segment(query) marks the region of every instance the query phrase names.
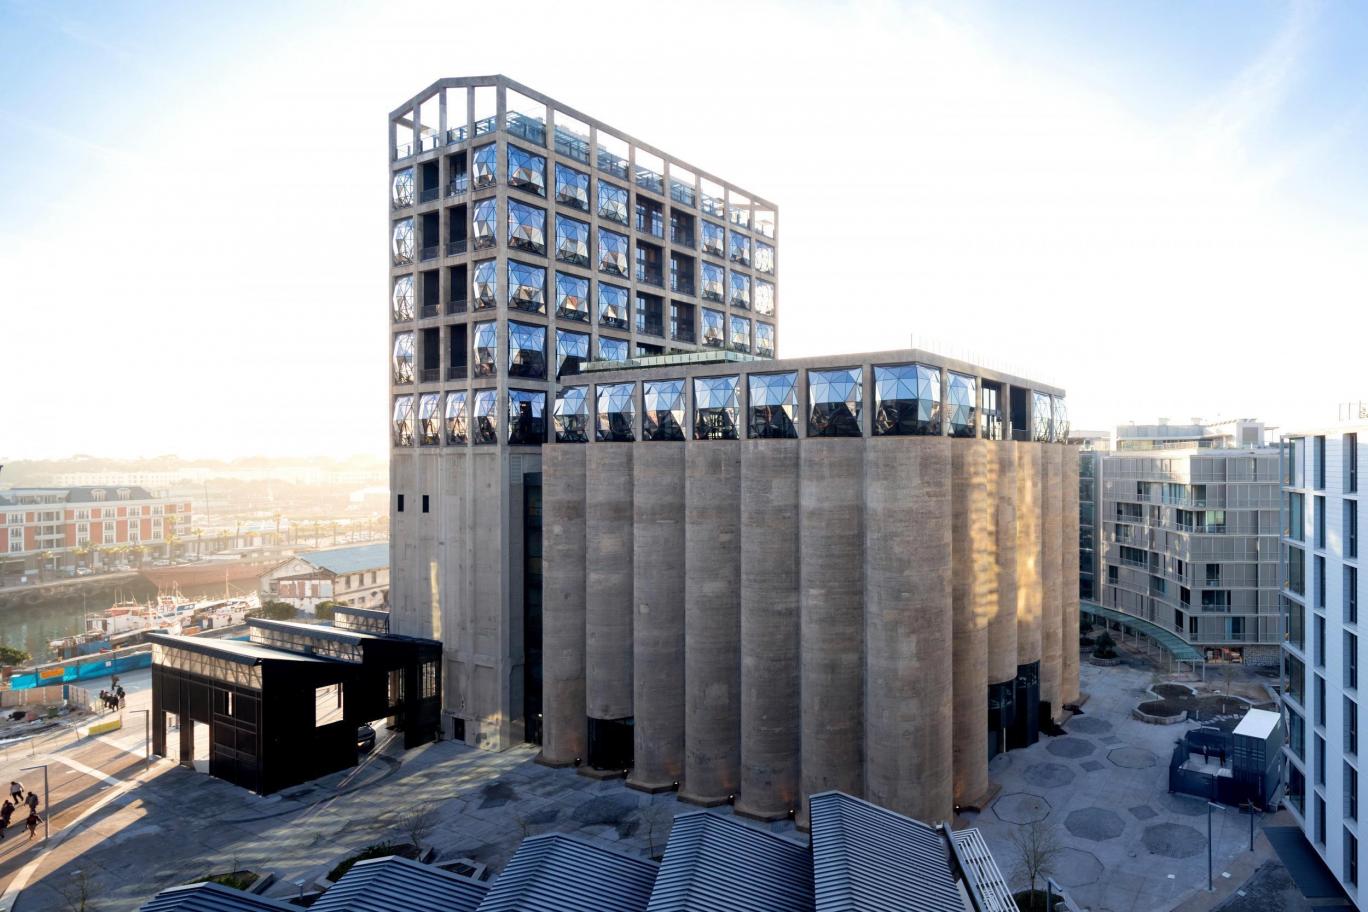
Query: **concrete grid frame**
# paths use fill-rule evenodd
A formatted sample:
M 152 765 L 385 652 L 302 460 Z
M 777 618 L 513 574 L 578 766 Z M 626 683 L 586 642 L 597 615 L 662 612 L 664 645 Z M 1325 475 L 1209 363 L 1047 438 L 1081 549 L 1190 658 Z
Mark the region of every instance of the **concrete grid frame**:
M 627 772 L 627 784 L 649 791 L 677 788 L 681 799 L 706 806 L 734 802 L 737 812 L 763 819 L 806 818 L 805 796 L 838 788 L 923 820 L 947 819 L 957 807 L 980 806 L 991 790 L 986 767 L 991 754 L 1036 741 L 1043 712 L 1059 721 L 1079 694 L 1076 568 L 1078 463 L 1076 447 L 1065 445 L 1063 391 L 916 350 L 780 361 L 589 366 L 584 383 L 632 387 L 631 431 L 616 438 L 554 443 L 544 450 L 545 524 L 545 762 L 599 775 Z M 952 432 L 947 399 L 915 403 L 933 418 L 916 434 L 889 423 L 889 390 L 876 387 L 881 369 L 915 365 L 940 378 L 943 392 L 952 373 L 974 379 L 974 412 Z M 809 383 L 836 369 L 860 378 L 851 437 L 809 434 Z M 793 375 L 787 439 L 755 436 L 749 379 Z M 643 435 L 644 387 L 662 381 L 682 381 L 681 433 L 662 440 Z M 722 377 L 735 392 L 721 436 L 711 422 L 711 388 Z M 1024 410 L 988 421 L 981 398 L 987 384 Z M 1038 426 L 1037 402 L 1051 411 Z

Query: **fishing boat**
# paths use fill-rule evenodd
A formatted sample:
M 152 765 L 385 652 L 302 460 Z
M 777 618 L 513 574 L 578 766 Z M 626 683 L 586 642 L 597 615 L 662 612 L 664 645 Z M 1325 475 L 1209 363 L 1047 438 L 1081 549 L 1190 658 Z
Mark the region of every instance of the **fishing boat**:
M 261 607 L 255 592 L 240 597 L 226 594 L 220 598 L 190 599 L 173 590 L 145 603 L 130 600 L 118 602 L 103 612 L 86 615 L 83 633 L 52 640 L 48 645 L 55 659 L 68 659 L 137 644 L 143 641 L 147 632 L 190 635 L 243 623 L 249 613 Z

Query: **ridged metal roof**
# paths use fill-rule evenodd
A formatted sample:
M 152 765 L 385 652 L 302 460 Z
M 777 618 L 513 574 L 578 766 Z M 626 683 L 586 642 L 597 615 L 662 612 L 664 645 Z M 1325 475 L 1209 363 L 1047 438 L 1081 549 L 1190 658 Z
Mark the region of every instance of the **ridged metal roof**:
M 411 912 L 476 912 L 489 889 L 488 884 L 397 856 L 359 861 L 310 908 L 318 912 L 391 912 L 401 909 Z
M 807 912 L 813 911 L 812 862 L 808 847 L 728 817 L 702 811 L 676 816 L 651 897 L 647 912 L 702 912 L 706 910 L 733 910 L 740 912 Z
M 525 839 L 497 879 L 479 908 L 479 912 L 646 912 L 658 867 L 655 862 L 609 850 L 562 834 L 547 834 Z
M 839 792 L 824 792 L 809 798 L 816 912 L 963 912 L 965 906 L 950 867 L 949 846 L 940 831 L 923 823 Z
M 296 912 L 297 907 L 217 884 L 205 882 L 164 890 L 141 908 L 140 912 Z

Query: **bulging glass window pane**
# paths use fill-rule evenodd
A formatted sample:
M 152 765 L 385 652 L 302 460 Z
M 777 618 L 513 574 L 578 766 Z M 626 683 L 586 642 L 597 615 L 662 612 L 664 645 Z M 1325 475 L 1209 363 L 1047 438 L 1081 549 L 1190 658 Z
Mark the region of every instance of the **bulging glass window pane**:
M 1058 396 L 1052 396 L 1052 403 L 1054 440 L 1067 443 L 1071 428 L 1064 397 Z
M 510 306 L 517 309 L 535 313 L 545 313 L 545 285 L 546 269 L 516 261 L 508 260 L 508 302 Z
M 479 189 L 496 185 L 497 179 L 497 148 L 495 144 L 489 144 L 475 149 L 472 154 L 472 171 L 474 178 L 474 188 Z
M 746 236 L 732 230 L 729 234 L 729 258 L 734 262 L 747 266 L 751 264 L 750 239 Z
M 393 223 L 392 246 L 393 261 L 395 265 L 405 265 L 413 263 L 415 241 L 413 219 L 407 218 Z
M 545 197 L 546 192 L 546 157 L 523 150 L 510 144 L 507 148 L 508 168 L 508 184 L 524 191 Z
M 588 387 L 584 386 L 563 387 L 557 392 L 554 408 L 553 420 L 557 443 L 587 443 L 590 423 L 588 395 Z
M 733 271 L 730 275 L 730 299 L 732 306 L 742 308 L 749 309 L 751 300 L 750 295 L 750 289 L 751 285 L 749 277 Z
M 774 284 L 763 280 L 757 280 L 755 284 L 755 294 L 754 309 L 757 313 L 768 316 L 773 315 L 775 310 L 774 289 Z
M 590 336 L 584 333 L 556 330 L 556 340 L 557 376 L 579 373 L 580 364 L 589 359 L 589 350 Z
M 437 445 L 441 443 L 442 424 L 442 417 L 439 408 L 440 393 L 426 393 L 420 396 L 418 414 L 418 426 L 419 444 L 427 446 Z
M 413 320 L 415 314 L 414 303 L 414 278 L 411 274 L 399 276 L 395 280 L 392 295 L 392 304 L 393 318 L 396 322 Z
M 395 398 L 392 420 L 393 430 L 393 443 L 397 446 L 413 446 L 414 432 L 413 398 L 410 394 Z
M 598 342 L 598 360 L 607 361 L 623 361 L 628 359 L 628 341 L 605 336 L 600 336 Z
M 497 372 L 497 324 L 493 321 L 474 324 L 472 337 L 474 356 L 473 372 L 476 377 L 496 376 Z
M 395 334 L 392 357 L 393 379 L 394 383 L 414 383 L 415 351 L 414 333 L 410 332 Z
M 725 270 L 721 267 L 708 263 L 702 263 L 701 268 L 701 296 L 705 300 L 721 303 L 725 301 L 724 281 L 725 277 Z
M 596 419 L 597 417 L 596 436 L 597 441 L 635 441 L 635 405 L 634 400 L 635 384 L 630 383 L 622 384 L 601 384 L 596 387 L 597 398 Z
M 589 176 L 563 165 L 557 164 L 555 169 L 556 177 L 556 198 L 557 202 L 585 211 L 589 210 Z
M 919 364 L 879 366 L 874 367 L 875 397 L 875 416 L 873 434 L 878 435 L 939 435 L 941 431 L 941 386 L 939 369 Z
M 1049 442 L 1052 438 L 1052 426 L 1053 422 L 1051 398 L 1048 394 L 1033 390 L 1033 440 L 1043 442 Z
M 544 412 L 546 397 L 545 392 L 509 389 L 508 416 L 509 421 L 508 434 L 508 443 L 515 445 L 541 445 L 545 440 L 545 419 Z
M 702 333 L 701 342 L 704 346 L 720 348 L 725 346 L 724 314 L 718 311 L 702 308 Z
M 862 408 L 862 373 L 860 368 L 830 370 L 811 370 L 807 371 L 809 413 L 808 420 L 808 436 L 862 436 L 861 416 Z
M 413 205 L 414 197 L 414 171 L 411 167 L 394 172 L 392 180 L 392 204 L 396 209 Z
M 662 381 L 648 381 L 643 384 L 643 440 L 654 441 L 681 441 L 685 439 L 683 428 L 685 404 L 683 380 L 666 380 Z
M 475 264 L 472 273 L 472 291 L 471 308 L 475 310 L 497 307 L 497 283 L 496 270 L 497 262 L 493 260 L 485 260 Z
M 749 353 L 751 348 L 750 339 L 751 323 L 747 318 L 733 315 L 730 319 L 731 340 L 730 347 L 734 351 Z
M 702 228 L 701 238 L 702 242 L 702 249 L 704 253 L 719 257 L 725 256 L 725 229 L 721 226 L 704 220 L 701 224 Z
M 626 236 L 604 229 L 600 228 L 598 237 L 599 255 L 599 269 L 603 272 L 624 277 L 628 277 L 628 240 Z
M 755 267 L 758 271 L 769 274 L 773 274 L 774 270 L 774 249 L 771 245 L 757 241 L 755 247 Z
M 748 375 L 749 395 L 749 435 L 753 438 L 794 438 L 798 437 L 794 423 L 797 406 L 796 392 L 797 372 L 787 372 L 774 374 L 752 374 Z
M 510 321 L 508 324 L 509 376 L 545 379 L 545 345 L 546 327 Z
M 474 393 L 473 424 L 473 443 L 478 444 L 498 444 L 498 425 L 497 390 L 478 390 Z
M 546 249 L 546 236 L 545 232 L 546 216 L 545 211 L 537 207 L 510 200 L 508 204 L 508 243 L 510 247 L 545 255 Z
M 588 322 L 590 318 L 588 301 L 590 280 L 563 273 L 556 273 L 557 316 L 582 322 Z
M 471 247 L 476 250 L 497 247 L 497 200 L 493 197 L 475 203 L 472 209 L 472 234 Z
M 694 378 L 694 439 L 699 440 L 738 439 L 739 377 L 732 376 Z
M 590 265 L 589 252 L 589 224 L 557 214 L 556 219 L 556 258 L 560 261 L 586 267 Z
M 601 180 L 598 183 L 598 215 L 602 218 L 617 222 L 624 225 L 628 224 L 628 191 Z
M 462 445 L 468 443 L 467 395 L 465 391 L 451 391 L 446 394 L 445 412 L 446 440 L 447 445 Z
M 950 436 L 958 437 L 975 437 L 977 432 L 976 404 L 977 394 L 977 378 L 967 375 L 950 371 L 946 398 Z
M 600 324 L 626 330 L 628 326 L 628 302 L 629 294 L 628 289 L 601 282 L 598 285 L 599 319 Z
M 757 321 L 755 325 L 755 342 L 754 353 L 760 356 L 773 358 L 775 354 L 774 339 L 774 329 L 772 325 Z

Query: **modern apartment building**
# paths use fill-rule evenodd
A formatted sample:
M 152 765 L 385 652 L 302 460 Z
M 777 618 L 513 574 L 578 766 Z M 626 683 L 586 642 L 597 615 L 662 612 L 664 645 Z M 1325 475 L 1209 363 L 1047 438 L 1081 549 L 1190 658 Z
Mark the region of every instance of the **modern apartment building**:
M 503 76 L 440 79 L 392 112 L 388 118 L 390 207 L 387 235 L 391 322 L 385 341 L 391 364 L 392 630 L 444 640 L 447 734 L 493 750 L 540 738 L 540 445 L 548 440 L 553 406 L 569 422 L 585 404 L 557 398 L 565 380 L 584 364 L 718 349 L 738 358 L 773 357 L 777 348 L 777 207 L 760 197 Z
M 1170 631 L 1201 651 L 1206 660 L 1276 665 L 1283 631 L 1278 590 L 1278 448 L 1263 443 L 1263 425 L 1251 420 L 1207 426 L 1131 425 L 1117 428 L 1116 449 L 1086 457 L 1080 474 L 1090 478 L 1095 500 L 1079 499 L 1084 513 L 1092 521 L 1095 561 L 1090 596 L 1086 574 L 1079 578 L 1082 598 Z
M 1368 424 L 1344 425 L 1283 436 L 1283 517 L 1281 589 L 1287 612 L 1283 698 L 1288 720 L 1286 800 L 1311 843 L 1357 906 L 1363 908 L 1358 888 L 1365 856 L 1358 832 L 1360 812 L 1360 733 L 1367 721 L 1360 692 L 1360 673 L 1368 659 L 1358 614 L 1368 590 L 1361 576 L 1360 509 L 1360 472 L 1368 439 Z

